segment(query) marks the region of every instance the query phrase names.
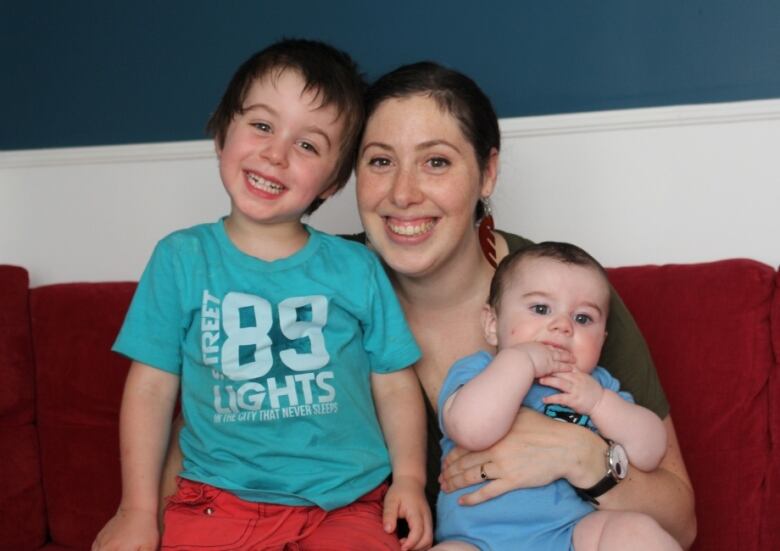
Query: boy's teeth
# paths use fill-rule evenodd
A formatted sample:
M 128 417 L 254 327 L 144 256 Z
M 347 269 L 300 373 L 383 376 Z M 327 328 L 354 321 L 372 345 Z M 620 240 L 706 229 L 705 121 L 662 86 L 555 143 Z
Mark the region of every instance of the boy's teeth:
M 285 190 L 283 186 L 266 180 L 252 173 L 247 173 L 248 179 L 253 187 L 271 193 L 278 194 Z
M 413 236 L 422 234 L 428 231 L 433 227 L 434 223 L 432 220 L 424 223 L 416 225 L 399 225 L 389 224 L 391 231 L 400 235 L 409 236 Z

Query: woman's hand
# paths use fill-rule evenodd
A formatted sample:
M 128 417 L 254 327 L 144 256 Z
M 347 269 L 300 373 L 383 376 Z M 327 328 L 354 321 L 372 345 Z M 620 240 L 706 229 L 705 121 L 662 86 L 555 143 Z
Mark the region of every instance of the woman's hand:
M 475 491 L 464 495 L 459 502 L 465 505 L 474 505 L 516 489 L 543 486 L 561 478 L 567 479 L 573 484 L 580 487 L 591 487 L 603 476 L 606 444 L 602 439 L 590 431 L 574 425 L 553 420 L 527 408 L 522 408 L 509 433 L 501 440 L 488 449 L 478 452 L 470 452 L 461 448 L 456 448 L 444 458 L 442 472 L 439 480 L 443 491 L 450 492 L 482 481 L 482 468 L 489 482 Z

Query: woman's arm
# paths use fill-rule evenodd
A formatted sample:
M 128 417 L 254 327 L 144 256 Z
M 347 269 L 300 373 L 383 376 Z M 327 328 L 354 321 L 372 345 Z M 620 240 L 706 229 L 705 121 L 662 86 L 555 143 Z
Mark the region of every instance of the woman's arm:
M 480 482 L 480 465 L 490 463 L 491 482 L 464 497 L 464 504 L 473 505 L 515 489 L 541 486 L 563 477 L 576 487 L 591 487 L 603 477 L 606 471 L 605 456 L 606 444 L 597 434 L 577 426 L 549 419 L 538 413 L 523 407 L 508 435 L 492 447 L 480 452 L 469 452 L 459 447 L 445 458 L 441 478 L 442 490 L 451 491 Z M 693 492 L 680 452 L 671 418 L 667 416 L 664 423 L 667 433 L 667 450 L 658 468 L 649 474 L 632 468 L 627 478 L 615 488 L 599 497 L 602 509 L 639 511 L 651 515 L 686 548 L 691 545 L 696 533 Z

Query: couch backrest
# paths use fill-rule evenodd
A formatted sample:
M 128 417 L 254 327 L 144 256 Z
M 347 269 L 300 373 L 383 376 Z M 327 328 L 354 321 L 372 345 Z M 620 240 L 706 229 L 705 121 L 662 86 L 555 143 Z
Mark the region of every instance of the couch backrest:
M 699 530 L 694 549 L 780 549 L 780 540 L 768 541 L 777 535 L 779 487 L 769 472 L 772 462 L 777 462 L 777 448 L 772 452 L 771 434 L 780 428 L 775 391 L 778 369 L 772 349 L 772 338 L 778 345 L 778 328 L 773 335 L 770 324 L 772 308 L 778 316 L 775 271 L 768 266 L 749 260 L 729 260 L 702 264 L 632 267 L 609 270 L 610 278 L 636 319 L 648 343 L 669 401 L 682 452 L 694 487 Z M 768 495 L 774 495 L 775 509 L 768 509 Z
M 43 480 L 51 541 L 75 549 L 88 549 L 96 534 L 115 511 L 121 495 L 121 480 L 119 467 L 118 412 L 129 361 L 110 351 L 135 288 L 135 283 L 80 283 L 44 286 L 31 290 L 31 315 L 37 378 L 37 419 L 40 442 Z
M 38 440 L 35 424 L 35 397 L 33 352 L 30 334 L 30 321 L 28 301 L 28 274 L 23 268 L 11 266 L 0 266 L 0 450 L 2 454 L 2 466 L 0 470 L 0 549 L 18 550 L 37 549 L 46 539 L 46 519 L 41 481 Z

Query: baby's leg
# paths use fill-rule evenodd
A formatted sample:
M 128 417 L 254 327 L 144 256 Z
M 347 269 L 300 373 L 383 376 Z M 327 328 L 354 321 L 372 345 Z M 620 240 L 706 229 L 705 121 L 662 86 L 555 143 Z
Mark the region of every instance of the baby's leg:
M 452 540 L 439 543 L 430 549 L 430 551 L 480 551 L 476 547 L 464 542 L 456 541 Z
M 615 511 L 597 511 L 586 516 L 577 523 L 574 530 L 573 541 L 575 551 L 612 551 L 624 550 L 629 548 L 633 551 L 682 551 L 680 545 L 651 517 L 642 513 Z

